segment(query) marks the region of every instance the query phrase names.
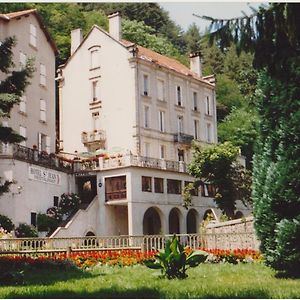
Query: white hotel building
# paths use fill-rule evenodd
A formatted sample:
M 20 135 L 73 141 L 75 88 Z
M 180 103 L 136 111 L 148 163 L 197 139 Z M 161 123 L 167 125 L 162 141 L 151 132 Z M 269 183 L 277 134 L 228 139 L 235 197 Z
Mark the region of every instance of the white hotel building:
M 186 171 L 186 164 L 192 159 L 191 144 L 192 140 L 205 144 L 217 143 L 217 133 L 215 88 L 213 76 L 202 77 L 200 57 L 196 54 L 190 57 L 190 69 L 177 61 L 122 39 L 121 32 L 120 15 L 114 14 L 109 17 L 109 34 L 95 25 L 83 40 L 81 29 L 72 30 L 71 41 L 71 56 L 65 64 L 59 67 L 57 78 L 59 89 L 59 128 L 60 158 L 53 163 L 51 172 L 57 174 L 60 184 L 50 184 L 40 179 L 34 182 L 38 190 L 43 185 L 51 190 L 51 196 L 40 190 L 48 205 L 55 189 L 56 195 L 61 190 L 78 192 L 86 205 L 85 209 L 80 209 L 66 225 L 57 229 L 52 236 L 80 236 L 88 234 L 103 235 L 130 235 L 197 232 L 200 223 L 208 212 L 213 212 L 217 217 L 220 213 L 212 200 L 213 190 L 209 184 L 204 184 L 196 191 L 192 201 L 192 205 L 187 211 L 182 205 L 182 193 L 184 185 L 194 180 Z M 35 204 L 30 208 L 44 213 L 45 209 Z M 35 180 L 28 176 L 24 181 L 24 186 Z M 63 157 L 70 159 L 76 157 L 72 162 L 62 161 Z M 246 214 L 246 207 L 239 206 L 240 211 Z M 13 218 L 16 223 L 22 221 L 18 218 Z M 65 173 L 58 168 L 63 166 Z M 37 164 L 32 159 L 30 164 Z M 72 170 L 66 170 L 70 166 Z

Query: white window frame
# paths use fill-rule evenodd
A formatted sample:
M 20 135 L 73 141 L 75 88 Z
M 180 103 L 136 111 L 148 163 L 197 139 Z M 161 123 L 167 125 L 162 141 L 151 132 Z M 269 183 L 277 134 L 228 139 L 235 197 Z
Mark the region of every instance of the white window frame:
M 27 107 L 27 99 L 26 95 L 24 95 L 20 97 L 19 109 L 21 111 L 19 112 L 26 113 Z
M 94 48 L 90 50 L 90 69 L 95 69 L 100 67 L 100 48 L 98 47 L 96 48 Z
M 207 94 L 205 101 L 205 111 L 206 115 L 211 115 L 211 101 L 209 96 Z
M 160 109 L 159 114 L 159 131 L 161 132 L 165 132 L 165 111 L 161 111 Z
M 21 125 L 19 127 L 19 134 L 25 138 L 27 138 L 27 128 Z M 21 146 L 22 146 L 26 147 L 26 140 L 19 143 Z
M 147 74 L 143 74 L 143 95 L 145 96 L 149 96 L 149 75 Z
M 177 118 L 177 127 L 178 133 L 183 133 L 184 131 L 184 124 L 183 124 L 184 122 L 183 117 L 182 115 L 178 115 Z
M 160 150 L 159 156 L 160 154 L 160 159 L 165 159 L 166 157 L 166 146 L 164 145 L 160 145 L 159 152 Z
M 198 140 L 199 138 L 199 120 L 194 119 L 194 139 Z
M 31 46 L 36 47 L 37 47 L 37 27 L 35 25 L 31 24 L 30 25 L 30 38 L 29 42 Z
M 179 106 L 183 106 L 182 93 L 182 87 L 180 85 L 176 85 L 176 104 Z
M 198 103 L 198 93 L 194 91 L 193 94 L 193 109 L 194 111 L 198 111 L 199 110 Z
M 44 99 L 40 99 L 40 121 L 45 122 L 46 122 L 47 116 L 46 118 L 47 113 L 47 109 L 46 102 Z
M 165 85 L 164 80 L 158 79 L 157 80 L 157 99 L 161 101 L 165 101 Z
M 19 55 L 20 69 L 21 71 L 24 67 L 25 69 L 27 59 L 27 55 L 21 51 L 20 51 Z
M 40 83 L 42 86 L 46 86 L 46 66 L 44 64 L 40 63 Z
M 150 128 L 150 107 L 148 106 L 144 106 L 144 127 L 146 128 Z
M 212 129 L 211 129 L 212 127 L 210 123 L 207 123 L 206 126 L 206 132 L 207 142 L 210 143 L 212 142 Z
M 99 81 L 97 80 L 95 80 L 91 82 L 92 86 L 92 102 L 96 102 L 96 101 L 100 100 L 100 92 L 99 87 L 100 89 L 99 85 Z
M 49 155 L 51 151 L 51 137 L 50 136 L 46 136 L 46 146 L 45 150 Z
M 145 157 L 150 157 L 150 152 L 151 146 L 149 142 L 145 142 L 144 145 L 144 151 Z
M 93 124 L 92 125 L 94 130 L 99 130 L 100 128 L 100 112 L 98 111 L 94 112 L 92 114 L 92 120 Z

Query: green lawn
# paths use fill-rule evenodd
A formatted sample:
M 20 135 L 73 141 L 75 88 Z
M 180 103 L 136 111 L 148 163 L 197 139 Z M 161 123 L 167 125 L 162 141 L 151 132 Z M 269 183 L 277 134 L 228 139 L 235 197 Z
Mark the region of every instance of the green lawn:
M 25 286 L 18 286 L 0 287 L 0 298 L 300 298 L 300 279 L 280 279 L 275 277 L 275 272 L 261 264 L 242 264 L 238 265 L 222 264 L 205 264 L 188 271 L 189 278 L 182 280 L 159 279 L 156 271 L 139 265 L 121 268 L 117 267 L 96 267 L 92 272 L 70 271 L 49 271 L 45 270 L 25 272 Z

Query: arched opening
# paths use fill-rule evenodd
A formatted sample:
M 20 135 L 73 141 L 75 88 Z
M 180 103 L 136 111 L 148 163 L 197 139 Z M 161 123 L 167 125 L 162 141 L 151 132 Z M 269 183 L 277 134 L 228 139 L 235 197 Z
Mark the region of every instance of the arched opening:
M 172 234 L 179 234 L 180 232 L 180 220 L 179 215 L 180 213 L 178 209 L 177 208 L 173 208 L 170 212 L 169 217 L 169 233 Z
M 86 236 L 95 236 L 95 235 L 92 231 L 88 231 L 86 234 Z
M 84 246 L 88 248 L 92 248 L 97 246 L 98 245 L 97 240 L 95 235 L 92 231 L 88 231 L 85 236 L 88 237 L 88 238 L 84 240 Z
M 212 209 L 207 209 L 209 210 L 206 210 L 203 216 L 203 221 L 208 220 L 206 221 L 216 220 L 216 218 L 214 212 L 213 213 Z
M 244 217 L 244 215 L 241 211 L 237 211 L 235 214 L 234 219 L 239 219 Z
M 143 234 L 145 235 L 149 235 L 160 234 L 161 232 L 161 220 L 158 212 L 156 208 L 152 207 L 148 209 L 147 210 L 144 215 L 143 222 Z
M 192 209 L 188 212 L 187 216 L 186 221 L 187 219 L 187 233 L 197 233 L 198 229 L 197 222 L 197 218 L 198 214 L 196 210 L 194 209 Z

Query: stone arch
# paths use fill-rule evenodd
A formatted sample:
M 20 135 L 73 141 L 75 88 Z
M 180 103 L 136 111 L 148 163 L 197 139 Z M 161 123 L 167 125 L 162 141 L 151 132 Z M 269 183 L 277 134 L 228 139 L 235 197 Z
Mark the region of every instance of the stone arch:
M 187 233 L 197 233 L 198 231 L 198 222 L 199 216 L 198 212 L 194 209 L 190 209 L 188 213 L 187 214 L 186 220 L 187 224 Z
M 180 232 L 180 218 L 181 214 L 179 209 L 177 208 L 172 208 L 169 214 L 169 233 L 171 234 L 175 234 L 173 233 L 179 234 Z
M 210 220 L 217 220 L 216 214 L 215 213 L 213 209 L 207 209 L 204 214 L 203 216 L 203 220 L 206 220 L 209 216 L 210 218 Z
M 146 211 L 143 218 L 143 234 L 145 235 L 149 235 L 160 234 L 162 230 L 161 214 L 160 210 L 156 207 L 151 207 L 146 210 Z
M 237 211 L 235 214 L 234 219 L 239 219 L 244 217 L 244 215 L 241 211 Z
M 96 236 L 93 231 L 89 231 L 84 235 L 87 236 Z

